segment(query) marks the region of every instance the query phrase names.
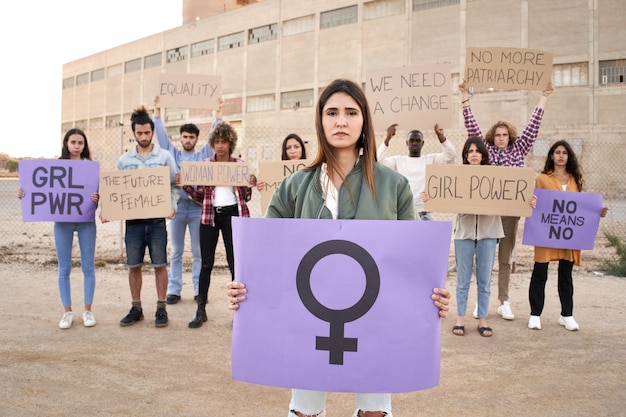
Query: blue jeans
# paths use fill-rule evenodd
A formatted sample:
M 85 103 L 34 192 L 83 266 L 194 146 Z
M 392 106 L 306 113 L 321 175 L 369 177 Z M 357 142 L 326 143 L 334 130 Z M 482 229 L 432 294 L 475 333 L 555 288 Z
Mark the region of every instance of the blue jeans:
M 172 246 L 172 250 L 170 258 L 170 269 L 168 277 L 168 282 L 167 295 L 172 294 L 180 296 L 182 288 L 183 264 L 183 254 L 185 246 L 185 235 L 187 227 L 189 228 L 190 242 L 192 254 L 192 281 L 194 289 L 194 294 L 198 295 L 198 288 L 199 276 L 202 262 L 201 257 L 199 234 L 201 210 L 201 205 L 190 199 L 182 199 L 178 202 L 176 215 L 175 219 L 169 222 L 169 228 Z
M 71 293 L 70 276 L 72 265 L 72 252 L 74 232 L 77 232 L 80 251 L 81 266 L 84 277 L 84 304 L 92 305 L 95 291 L 95 268 L 94 263 L 96 236 L 96 226 L 95 222 L 81 222 L 77 223 L 65 222 L 54 222 L 54 236 L 58 262 L 58 282 L 61 300 L 64 307 L 71 307 Z
M 463 239 L 455 239 L 455 255 L 457 267 L 457 287 L 456 291 L 457 301 L 457 315 L 462 317 L 466 314 L 468 295 L 474 262 L 474 255 L 476 259 L 476 279 L 478 294 L 478 316 L 481 318 L 487 318 L 490 295 L 491 274 L 494 263 L 497 240 L 496 238 L 486 238 L 481 240 Z
M 325 408 L 327 392 L 296 389 L 292 389 L 292 396 L 289 407 L 289 417 L 295 417 L 294 411 L 298 411 L 304 414 L 320 414 Z M 365 411 L 383 411 L 391 416 L 391 394 L 360 394 L 356 393 L 356 408 Z
M 431 212 L 427 212 L 421 211 L 422 212 L 418 212 L 418 217 L 419 215 L 420 220 L 427 221 L 432 221 L 434 220 L 433 216 Z

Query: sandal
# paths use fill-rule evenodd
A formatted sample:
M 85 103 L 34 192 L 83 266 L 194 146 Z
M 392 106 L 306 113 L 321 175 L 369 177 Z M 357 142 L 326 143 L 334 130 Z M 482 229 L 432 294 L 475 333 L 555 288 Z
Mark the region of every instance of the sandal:
M 491 337 L 493 334 L 493 330 L 489 327 L 480 327 L 479 325 L 478 330 L 480 335 L 484 337 Z
M 459 336 L 464 336 L 465 334 L 465 327 L 463 326 L 455 325 L 454 327 L 453 325 L 452 332 L 453 334 Z

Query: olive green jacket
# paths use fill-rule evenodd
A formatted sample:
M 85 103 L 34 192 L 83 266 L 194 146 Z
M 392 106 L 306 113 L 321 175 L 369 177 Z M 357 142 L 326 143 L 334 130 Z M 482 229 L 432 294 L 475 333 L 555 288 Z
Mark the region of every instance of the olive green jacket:
M 375 200 L 364 177 L 360 160 L 346 178 L 338 193 L 338 219 L 404 220 L 415 220 L 416 216 L 413 203 L 413 196 L 407 179 L 400 174 L 378 163 L 374 164 L 374 179 L 378 201 Z M 266 213 L 266 217 L 275 218 L 309 218 L 332 219 L 332 215 L 329 209 L 325 207 L 324 195 L 320 182 L 321 167 L 311 171 L 299 171 L 284 179 L 273 195 Z

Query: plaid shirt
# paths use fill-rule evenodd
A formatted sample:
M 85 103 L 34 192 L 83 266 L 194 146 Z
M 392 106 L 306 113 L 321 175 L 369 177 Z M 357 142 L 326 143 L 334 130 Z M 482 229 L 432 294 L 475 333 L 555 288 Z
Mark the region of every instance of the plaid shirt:
M 215 186 L 183 186 L 184 191 L 194 200 L 202 204 L 202 209 L 200 221 L 203 225 L 215 226 L 215 207 L 214 203 L 215 191 Z M 252 189 L 246 186 L 233 187 L 237 199 L 240 217 L 250 217 L 250 213 L 246 203 L 251 199 L 252 193 Z M 228 162 L 244 162 L 243 160 L 230 156 Z M 215 156 L 205 159 L 205 162 L 215 162 Z
M 524 167 L 525 157 L 530 151 L 538 135 L 539 130 L 544 112 L 542 108 L 536 106 L 527 126 L 522 134 L 514 143 L 509 145 L 506 149 L 498 149 L 494 144 L 488 143 L 485 139 L 469 106 L 463 109 L 464 122 L 469 136 L 473 136 L 481 138 L 488 150 L 491 165 L 513 167 Z

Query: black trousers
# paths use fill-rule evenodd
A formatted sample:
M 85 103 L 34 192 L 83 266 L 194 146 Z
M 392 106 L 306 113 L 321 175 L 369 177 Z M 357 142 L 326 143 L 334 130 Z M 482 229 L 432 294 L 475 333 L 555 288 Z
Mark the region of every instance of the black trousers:
M 540 316 L 544 308 L 545 296 L 545 287 L 548 276 L 548 269 L 549 263 L 541 263 L 535 262 L 531 278 L 529 290 L 529 298 L 531 309 L 531 315 Z M 565 317 L 572 316 L 573 312 L 573 293 L 574 293 L 572 276 L 573 262 L 560 259 L 558 266 L 558 292 L 561 304 L 561 315 Z
M 234 205 L 215 212 L 215 226 L 200 224 L 199 238 L 201 250 L 202 267 L 199 276 L 199 289 L 198 293 L 199 297 L 207 298 L 210 283 L 210 279 L 215 259 L 215 253 L 220 231 L 221 230 L 225 248 L 228 266 L 231 273 L 231 280 L 234 280 L 234 264 L 231 217 L 239 217 L 238 206 Z

